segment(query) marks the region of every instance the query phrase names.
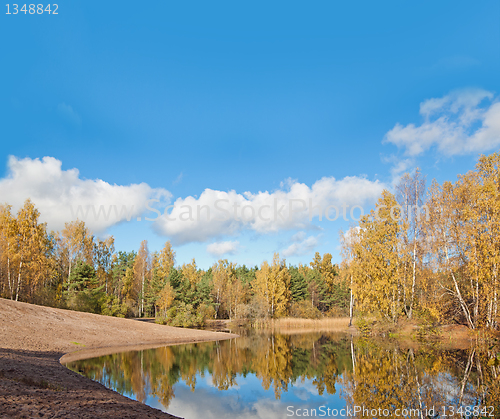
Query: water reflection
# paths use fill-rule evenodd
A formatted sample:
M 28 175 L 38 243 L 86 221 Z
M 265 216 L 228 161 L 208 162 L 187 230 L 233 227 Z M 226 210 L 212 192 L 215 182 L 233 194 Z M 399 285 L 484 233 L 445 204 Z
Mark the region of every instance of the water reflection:
M 345 408 L 386 409 L 394 415 L 397 409 L 421 409 L 422 414 L 413 413 L 412 417 L 425 417 L 425 409 L 433 407 L 440 416 L 452 413 L 447 406 L 494 406 L 485 410 L 479 409 L 467 411 L 477 417 L 499 412 L 500 389 L 498 360 L 494 348 L 442 349 L 434 345 L 406 347 L 393 343 L 382 343 L 325 333 L 283 334 L 263 332 L 226 341 L 200 343 L 121 353 L 70 363 L 66 366 L 127 396 L 182 417 L 290 417 L 292 412 L 304 415 L 315 408 L 318 416 L 327 409 L 338 410 Z

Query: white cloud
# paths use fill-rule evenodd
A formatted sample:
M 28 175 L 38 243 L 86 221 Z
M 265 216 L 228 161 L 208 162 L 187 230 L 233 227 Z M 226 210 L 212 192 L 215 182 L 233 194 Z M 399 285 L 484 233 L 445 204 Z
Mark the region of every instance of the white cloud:
M 41 159 L 21 159 L 11 156 L 8 161 L 8 176 L 0 180 L 0 192 L 1 200 L 13 206 L 14 211 L 18 210 L 27 198 L 31 198 L 41 215 L 41 221 L 47 222 L 49 229 L 59 230 L 64 227 L 64 223 L 78 218 L 85 221 L 88 227 L 97 233 L 104 232 L 108 227 L 123 221 L 128 217 L 133 219 L 146 212 L 148 199 L 159 199 L 167 203 L 172 195 L 165 189 L 154 189 L 145 183 L 124 186 L 116 184 L 112 185 L 100 179 L 93 180 L 80 178 L 78 169 L 62 170 L 62 162 L 52 157 L 45 157 Z
M 391 183 L 393 187 L 398 184 L 404 172 L 411 172 L 415 165 L 415 158 L 410 158 L 402 159 L 393 155 L 388 158 L 384 159 L 386 163 L 392 163 L 392 166 L 390 170 L 392 182 Z
M 421 125 L 409 124 L 405 126 L 398 123 L 386 135 L 384 141 L 395 145 L 403 149 L 407 156 L 416 156 L 435 146 L 442 153 L 446 155 L 456 155 L 487 151 L 500 145 L 500 104 L 491 92 L 479 89 L 470 89 L 453 92 L 441 98 L 428 99 L 420 104 L 420 113 L 424 119 Z
M 349 243 L 356 241 L 359 233 L 361 230 L 362 229 L 358 226 L 353 226 L 355 227 L 351 227 L 344 233 L 343 234 L 344 240 Z
M 239 245 L 239 241 L 224 241 L 222 242 L 215 242 L 207 246 L 207 252 L 213 256 L 219 257 L 225 254 L 234 254 L 237 250 Z
M 306 237 L 307 233 L 304 231 L 300 231 L 298 232 L 292 236 L 290 240 L 293 242 L 298 242 L 303 241 Z
M 272 419 L 283 418 L 283 412 L 287 412 L 287 403 L 282 400 L 276 400 L 273 395 L 269 394 L 272 391 L 266 391 L 259 387 L 245 383 L 246 379 L 238 375 L 237 380 L 243 382 L 242 388 L 238 391 L 234 391 L 236 387 L 231 387 L 228 391 L 220 392 L 197 384 L 196 391 L 196 403 L 192 403 L 192 393 L 188 387 L 182 383 L 177 383 L 175 391 L 175 398 L 172 399 L 167 409 L 161 409 L 175 415 L 181 415 L 186 418 L 227 419 L 239 418 L 242 419 Z M 305 408 L 304 403 L 293 403 L 297 407 Z M 153 403 L 153 407 L 160 408 L 162 406 L 155 406 Z
M 292 243 L 289 247 L 285 249 L 282 253 L 284 257 L 297 256 L 303 255 L 308 253 L 312 251 L 318 244 L 318 237 L 311 236 L 307 237 L 303 237 L 299 238 L 297 234 L 291 237 L 293 242 L 295 238 L 295 243 Z
M 147 217 L 146 221 L 153 220 L 152 227 L 158 234 L 166 236 L 176 245 L 194 242 L 214 242 L 207 247 L 207 252 L 216 256 L 233 253 L 238 249 L 238 241 L 220 241 L 220 237 L 235 235 L 247 230 L 260 234 L 269 234 L 292 230 L 319 229 L 314 223 L 321 217 L 324 222 L 326 217 L 343 219 L 343 207 L 349 217 L 349 208 L 373 204 L 386 186 L 378 181 L 371 181 L 363 177 L 348 177 L 338 180 L 332 177 L 326 177 L 317 181 L 311 186 L 291 180 L 284 182 L 281 188 L 273 192 L 241 193 L 205 189 L 199 197 L 191 196 L 178 198 L 165 215 L 155 218 L 152 201 L 156 200 L 155 208 L 164 210 L 170 202 L 171 192 L 161 188 L 152 188 L 146 183 L 126 185 L 109 184 L 103 180 L 81 179 L 78 169 L 63 170 L 61 161 L 49 156 L 39 159 L 21 159 L 11 156 L 8 161 L 8 175 L 0 181 L 0 194 L 2 201 L 12 205 L 15 213 L 29 197 L 41 212 L 41 221 L 48 222 L 48 229 L 61 230 L 66 222 L 77 219 L 83 220 L 97 234 L 103 233 L 110 227 L 124 221 Z M 306 232 L 299 232 L 294 237 L 294 246 L 284 251 L 290 255 L 305 252 L 314 245 L 315 238 L 306 236 Z
M 190 242 L 204 242 L 226 235 L 234 235 L 243 230 L 248 230 L 263 234 L 273 233 L 285 230 L 313 228 L 312 221 L 321 215 L 323 221 L 328 207 L 330 207 L 329 217 L 335 218 L 335 210 L 331 207 L 335 206 L 342 219 L 342 207 L 362 206 L 374 203 L 386 185 L 378 181 L 371 181 L 363 177 L 352 176 L 337 180 L 332 177 L 325 177 L 315 182 L 311 187 L 296 181 L 288 181 L 279 189 L 273 192 L 239 193 L 233 190 L 228 192 L 206 189 L 202 193 L 199 198 L 191 196 L 177 199 L 166 214 L 156 219 L 154 226 L 156 233 L 170 237 L 174 244 L 182 244 Z

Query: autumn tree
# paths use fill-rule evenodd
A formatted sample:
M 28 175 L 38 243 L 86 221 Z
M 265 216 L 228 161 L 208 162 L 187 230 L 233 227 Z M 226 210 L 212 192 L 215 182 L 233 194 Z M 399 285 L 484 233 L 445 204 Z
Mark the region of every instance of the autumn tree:
M 326 284 L 329 290 L 332 290 L 335 284 L 338 273 L 336 266 L 332 262 L 332 255 L 329 253 L 325 253 L 322 258 L 319 253 L 316 252 L 313 260 L 309 265 L 320 274 L 323 280 Z
M 215 318 L 220 317 L 222 311 L 226 308 L 231 318 L 232 299 L 231 296 L 231 288 L 232 284 L 236 279 L 234 269 L 234 265 L 226 260 L 220 260 L 212 266 L 212 289 L 211 293 L 215 304 Z
M 124 300 L 130 302 L 138 300 L 138 293 L 136 288 L 134 284 L 135 279 L 133 267 L 126 267 L 124 275 L 122 281 L 122 286 L 121 293 Z
M 378 313 L 395 323 L 402 309 L 401 285 L 400 280 L 400 263 L 398 249 L 398 236 L 400 232 L 399 218 L 401 213 L 393 194 L 384 189 L 382 196 L 378 201 L 376 209 L 361 218 L 359 225 L 359 241 L 355 243 L 354 250 L 357 265 L 359 265 L 359 275 L 354 276 L 354 296 L 363 310 Z
M 58 234 L 56 239 L 57 245 L 57 254 L 62 272 L 63 280 L 66 284 L 67 290 L 70 285 L 69 279 L 74 264 L 79 260 L 83 261 L 90 265 L 94 265 L 93 257 L 94 253 L 94 237 L 91 231 L 85 225 L 83 221 L 77 220 L 65 224 L 64 229 Z
M 134 262 L 134 267 L 133 269 L 136 288 L 140 290 L 138 293 L 139 300 L 138 302 L 139 308 L 138 317 L 142 317 L 144 314 L 145 292 L 146 283 L 149 279 L 151 271 L 151 263 L 147 240 L 142 240 L 140 247 Z
M 412 319 L 416 295 L 416 290 L 418 270 L 422 262 L 422 247 L 424 218 L 427 214 L 428 207 L 424 207 L 425 185 L 425 178 L 417 167 L 412 175 L 405 173 L 396 187 L 396 198 L 402 210 L 400 243 L 400 252 L 403 265 L 402 279 L 404 304 L 405 311 L 409 319 Z
M 174 300 L 176 294 L 174 288 L 167 282 L 160 292 L 157 298 L 156 302 L 163 316 L 165 317 L 167 311 L 170 307 Z
M 266 303 L 269 316 L 274 318 L 286 315 L 288 312 L 290 300 L 290 276 L 284 260 L 280 260 L 279 254 L 275 252 L 272 265 L 270 266 L 267 261 L 263 262 L 259 271 L 256 272 L 256 277 L 252 284 L 253 292 Z
M 349 284 L 349 292 L 350 296 L 349 301 L 349 327 L 352 326 L 355 300 L 353 291 L 354 285 L 354 278 L 360 273 L 358 269 L 356 263 L 359 259 L 356 258 L 356 249 L 359 244 L 359 228 L 353 227 L 346 232 L 340 231 L 340 237 L 342 261 L 341 268 L 342 276 L 346 277 Z
M 112 266 L 113 256 L 115 250 L 114 243 L 114 236 L 110 236 L 103 240 L 98 238 L 94 244 L 94 260 L 96 267 L 96 275 L 98 280 L 100 284 L 104 284 L 104 288 L 107 295 L 108 292 L 108 283 L 110 278 L 112 274 L 111 270 Z
M 17 278 L 15 294 L 15 300 L 19 300 L 20 294 L 24 286 L 25 292 L 25 299 L 32 300 L 36 287 L 43 279 L 48 272 L 48 262 L 47 257 L 48 243 L 45 223 L 39 223 L 39 218 L 40 214 L 32 202 L 28 198 L 25 202 L 23 207 L 19 210 L 14 228 L 15 239 L 14 256 L 17 267 Z
M 187 264 L 183 264 L 181 268 L 182 272 L 182 274 L 184 277 L 188 282 L 191 288 L 194 289 L 198 283 L 201 279 L 202 275 L 196 264 L 196 262 L 194 258 L 193 258 L 191 262 Z
M 14 264 L 16 245 L 17 220 L 11 214 L 11 205 L 0 205 L 0 277 L 5 288 L 7 288 L 9 297 L 13 300 L 16 294 Z
M 166 279 L 169 275 L 171 270 L 175 264 L 175 257 L 176 253 L 172 248 L 170 241 L 167 241 L 164 245 L 163 249 L 159 253 L 157 260 L 156 268 L 158 272 L 159 278 Z
M 449 302 L 454 310 L 440 313 L 443 316 L 458 319 L 462 317 L 471 329 L 485 326 L 493 329 L 497 328 L 498 270 L 500 259 L 500 247 L 498 243 L 500 211 L 500 180 L 500 153 L 480 157 L 476 170 L 459 177 L 456 183 L 446 182 L 441 186 L 434 182 L 430 191 L 430 212 L 427 227 L 429 253 L 434 264 L 434 272 L 442 271 L 443 277 L 435 276 L 445 296 L 444 305 Z

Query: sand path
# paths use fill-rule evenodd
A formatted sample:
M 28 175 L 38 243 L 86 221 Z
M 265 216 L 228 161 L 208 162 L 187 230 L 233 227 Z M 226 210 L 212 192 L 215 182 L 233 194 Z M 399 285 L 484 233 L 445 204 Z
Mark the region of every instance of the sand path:
M 14 417 L 19 418 L 158 418 L 174 417 L 127 398 L 65 368 L 60 362 L 64 362 L 127 350 L 188 342 L 227 339 L 234 336 L 229 334 L 157 325 L 150 323 L 46 307 L 0 299 L 0 418 Z

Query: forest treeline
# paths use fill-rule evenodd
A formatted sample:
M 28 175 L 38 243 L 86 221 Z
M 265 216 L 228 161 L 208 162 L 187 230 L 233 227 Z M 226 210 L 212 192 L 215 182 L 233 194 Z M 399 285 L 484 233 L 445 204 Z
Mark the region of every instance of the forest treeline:
M 359 313 L 374 313 L 395 324 L 401 317 L 411 319 L 416 317 L 435 323 L 458 323 L 467 325 L 471 329 L 498 329 L 498 277 L 500 261 L 500 153 L 479 157 L 475 170 L 459 176 L 456 182 L 445 182 L 441 185 L 434 181 L 427 190 L 424 176 L 417 170 L 412 174 L 404 175 L 395 189 L 395 195 L 385 190 L 377 203 L 376 209 L 361 218 L 358 225 L 341 234 L 343 259 L 341 273 L 348 280 L 351 293 L 350 306 L 356 308 Z
M 45 224 L 39 222 L 40 213 L 29 199 L 14 216 L 9 205 L 0 206 L 0 292 L 3 297 L 21 301 L 121 317 L 134 317 L 155 316 L 159 321 L 178 326 L 202 325 L 206 319 L 254 319 L 277 318 L 287 315 L 314 318 L 345 313 L 348 306 L 349 291 L 346 283 L 338 281 L 338 267 L 332 263 L 332 254 L 317 255 L 308 266 L 289 266 L 276 253 L 271 263 L 265 262 L 259 267 L 240 266 L 226 260 L 220 260 L 207 270 L 200 269 L 194 260 L 180 266 L 176 265 L 175 252 L 168 240 L 160 252 L 149 252 L 147 240 L 142 241 L 138 250 L 129 252 L 115 251 L 113 236 L 101 241 L 79 220 L 67 223 L 61 232 L 48 232 Z
M 0 206 L 0 294 L 6 298 L 115 316 L 153 316 L 172 325 L 187 326 L 200 325 L 207 319 L 254 319 L 290 316 L 314 318 L 352 314 L 375 316 L 396 324 L 400 318 L 417 319 L 433 323 L 462 323 L 473 329 L 498 327 L 498 269 L 500 261 L 500 153 L 480 157 L 475 170 L 459 176 L 457 182 L 433 183 L 426 189 L 425 178 L 419 170 L 403 176 L 394 193 L 384 190 L 375 209 L 360 219 L 359 224 L 340 234 L 342 245 L 342 262 L 340 267 L 332 263 L 332 254 L 316 255 L 308 265 L 290 266 L 276 253 L 271 261 L 254 267 L 241 266 L 222 259 L 207 270 L 198 268 L 194 259 L 189 264 L 176 265 L 175 252 L 168 240 L 160 252 L 149 252 L 147 241 L 143 241 L 137 251 L 115 252 L 113 236 L 103 240 L 94 235 L 82 221 L 69 222 L 61 232 L 48 232 L 45 224 L 39 221 L 40 213 L 29 199 L 15 215 L 8 204 Z

